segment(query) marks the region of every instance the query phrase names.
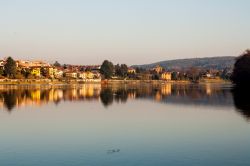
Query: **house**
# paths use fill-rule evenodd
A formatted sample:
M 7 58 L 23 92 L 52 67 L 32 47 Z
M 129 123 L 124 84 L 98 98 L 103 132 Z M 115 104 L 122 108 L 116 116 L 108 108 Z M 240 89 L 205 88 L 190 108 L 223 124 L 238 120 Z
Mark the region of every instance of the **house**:
M 16 59 L 16 63 L 17 67 L 23 68 L 27 68 L 31 67 L 30 62 L 31 61 L 17 60 Z
M 86 72 L 79 72 L 78 74 L 78 78 L 82 79 L 86 79 Z
M 202 77 L 204 78 L 211 79 L 215 78 L 216 74 L 218 71 L 214 70 L 209 70 L 204 73 L 202 73 Z
M 37 77 L 40 77 L 41 75 L 41 71 L 40 67 L 33 67 L 29 68 L 31 69 L 31 74 Z
M 54 77 L 57 78 L 62 78 L 63 76 L 63 72 L 64 74 L 63 69 L 58 68 L 54 68 L 53 73 L 54 73 Z
M 42 67 L 50 67 L 50 64 L 46 62 L 42 61 L 32 61 L 31 64 L 31 66 Z
M 163 80 L 170 81 L 171 79 L 171 72 L 163 72 L 161 75 L 161 80 Z
M 54 68 L 52 67 L 45 67 L 47 74 L 48 72 L 49 77 L 54 78 Z
M 71 78 L 77 78 L 77 73 L 75 72 L 66 72 L 65 75 L 66 77 Z
M 137 71 L 133 68 L 129 67 L 127 71 L 129 75 L 130 74 L 135 74 L 136 72 Z
M 2 60 L 0 60 L 0 69 L 4 69 L 4 65 L 6 63 Z
M 160 65 L 155 66 L 153 69 L 152 67 L 152 71 L 156 72 L 157 74 L 162 73 L 163 69 Z
M 78 78 L 83 79 L 94 79 L 94 73 L 89 71 L 85 72 L 82 72 L 78 73 Z
M 38 67 L 50 67 L 50 64 L 42 61 L 34 61 L 22 60 L 18 60 L 16 61 L 17 67 L 23 68 Z
M 89 79 L 94 79 L 94 75 L 93 72 L 86 72 L 86 78 Z

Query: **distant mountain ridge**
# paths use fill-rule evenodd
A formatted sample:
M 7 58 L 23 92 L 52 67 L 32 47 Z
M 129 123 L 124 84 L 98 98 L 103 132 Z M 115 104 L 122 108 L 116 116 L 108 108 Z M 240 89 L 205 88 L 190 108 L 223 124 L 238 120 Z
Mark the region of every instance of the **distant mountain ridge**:
M 232 68 L 235 62 L 236 57 L 230 56 L 226 56 L 222 57 L 212 57 L 198 58 L 182 59 L 170 60 L 162 61 L 150 64 L 138 65 L 134 65 L 131 67 L 137 67 L 145 69 L 149 69 L 159 65 L 166 69 L 166 70 L 179 69 L 186 69 L 192 67 L 198 67 L 206 69 L 218 69 L 218 70 L 226 68 Z

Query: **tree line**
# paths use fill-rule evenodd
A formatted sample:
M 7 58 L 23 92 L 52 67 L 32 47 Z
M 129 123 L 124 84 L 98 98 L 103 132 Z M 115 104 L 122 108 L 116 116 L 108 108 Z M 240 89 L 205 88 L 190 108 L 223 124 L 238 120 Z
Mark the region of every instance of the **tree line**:
M 119 78 L 127 78 L 125 77 L 129 76 L 128 70 L 128 66 L 125 64 L 123 64 L 119 65 L 121 64 L 113 65 L 114 64 L 110 61 L 106 60 L 105 59 L 101 66 L 100 71 L 101 74 L 103 75 L 104 79 L 109 79 L 115 76 Z

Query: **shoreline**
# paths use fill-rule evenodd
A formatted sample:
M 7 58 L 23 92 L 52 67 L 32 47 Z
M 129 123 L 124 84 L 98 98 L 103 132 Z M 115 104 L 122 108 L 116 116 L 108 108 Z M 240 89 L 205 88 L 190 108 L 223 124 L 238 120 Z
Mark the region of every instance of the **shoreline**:
M 85 84 L 139 84 L 143 83 L 158 84 L 166 84 L 170 83 L 185 84 L 195 84 L 214 83 L 231 83 L 231 82 L 227 80 L 217 79 L 203 79 L 196 83 L 193 82 L 188 80 L 173 80 L 169 81 L 161 80 L 60 80 L 40 79 L 21 79 L 23 80 L 15 79 L 1 79 L 0 81 L 0 85 L 60 85 Z

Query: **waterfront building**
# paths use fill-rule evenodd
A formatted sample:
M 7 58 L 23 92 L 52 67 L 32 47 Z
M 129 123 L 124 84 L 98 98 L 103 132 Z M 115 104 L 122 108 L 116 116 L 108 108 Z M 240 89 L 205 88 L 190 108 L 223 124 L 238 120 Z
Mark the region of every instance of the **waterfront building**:
M 151 70 L 157 73 L 158 74 L 159 74 L 163 72 L 163 68 L 159 65 L 156 66 Z
M 29 68 L 31 69 L 31 74 L 37 77 L 40 77 L 41 75 L 41 70 L 40 69 L 42 68 L 38 67 L 33 67 Z
M 163 80 L 170 81 L 171 79 L 171 72 L 165 72 L 161 74 L 161 80 Z
M 86 79 L 86 72 L 79 72 L 78 74 L 78 78 L 82 79 Z
M 77 72 L 66 72 L 65 75 L 66 77 L 71 78 L 77 78 Z
M 4 69 L 4 65 L 6 63 L 2 60 L 0 60 L 0 69 Z
M 136 72 L 137 71 L 133 68 L 129 67 L 127 71 L 129 75 L 130 74 L 135 74 Z

